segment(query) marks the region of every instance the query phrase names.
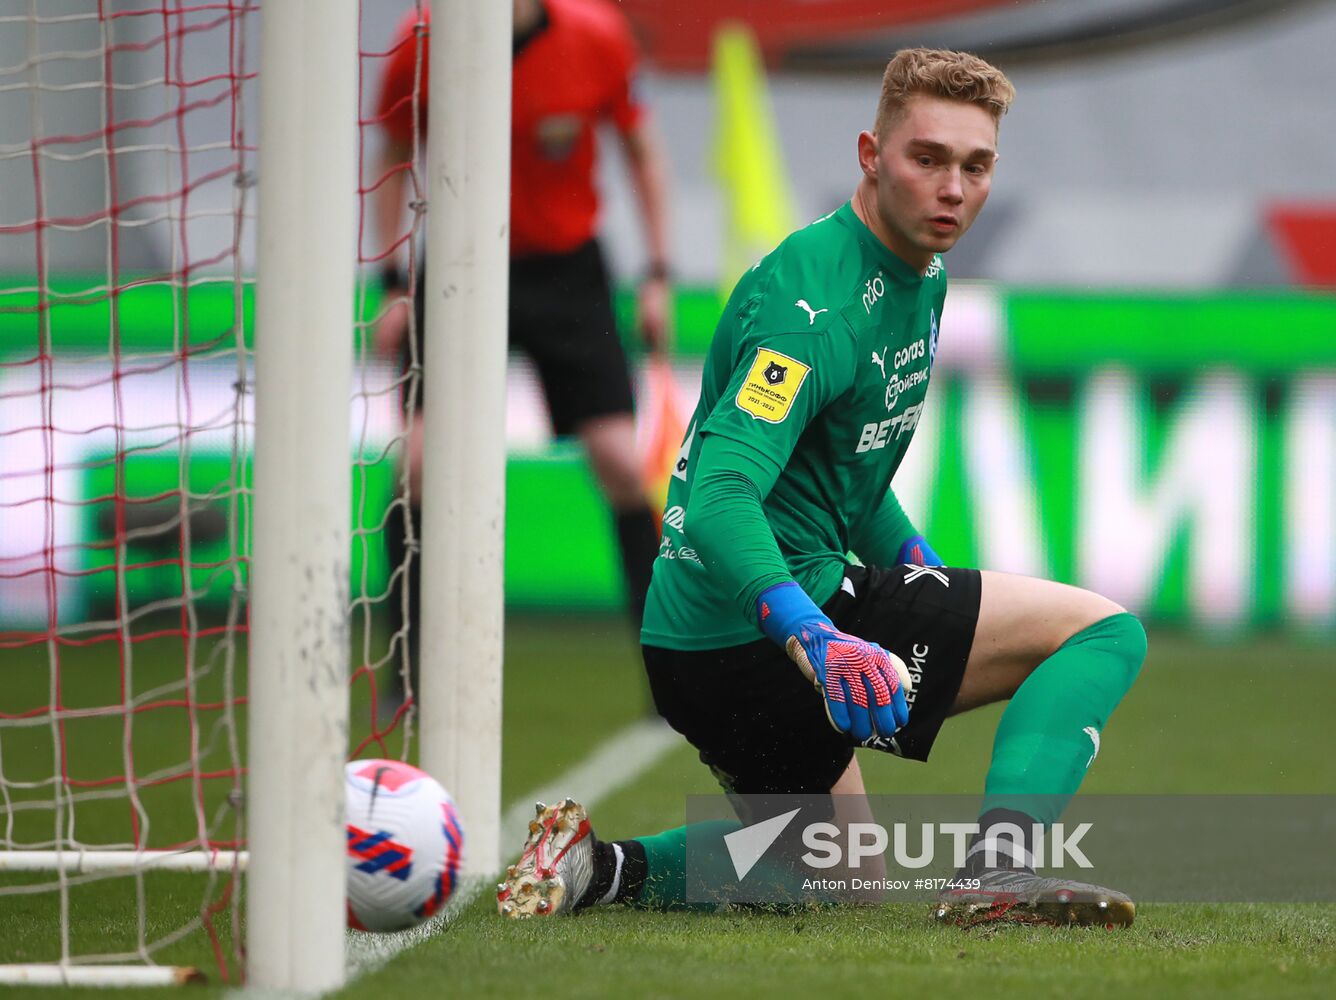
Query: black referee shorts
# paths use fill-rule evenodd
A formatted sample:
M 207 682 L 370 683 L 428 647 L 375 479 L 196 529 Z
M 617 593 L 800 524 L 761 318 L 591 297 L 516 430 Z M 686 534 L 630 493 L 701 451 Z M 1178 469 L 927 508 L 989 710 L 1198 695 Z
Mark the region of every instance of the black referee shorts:
M 821 696 L 781 649 L 767 639 L 739 646 L 705 651 L 681 651 L 643 645 L 642 652 L 656 706 L 668 723 L 688 739 L 728 792 L 747 795 L 827 793 L 848 766 L 855 745 L 851 737 L 832 728 Z M 879 644 L 900 657 L 909 669 L 916 689 L 908 695 L 910 719 L 892 738 L 867 744 L 906 758 L 925 761 L 959 690 L 973 640 L 980 606 L 980 575 L 977 570 L 903 565 L 889 568 L 848 566 L 842 586 L 822 609 L 840 630 Z
M 509 279 L 509 347 L 525 352 L 534 363 L 547 401 L 555 435 L 564 436 L 574 433 L 582 422 L 596 417 L 633 413 L 633 394 L 627 361 L 616 327 L 609 278 L 599 244 L 594 239 L 568 253 L 512 258 Z M 423 286 L 419 280 L 415 304 L 418 359 L 423 357 L 425 310 Z M 406 345 L 400 360 L 406 371 L 410 358 Z M 424 393 L 418 392 L 418 408 Z

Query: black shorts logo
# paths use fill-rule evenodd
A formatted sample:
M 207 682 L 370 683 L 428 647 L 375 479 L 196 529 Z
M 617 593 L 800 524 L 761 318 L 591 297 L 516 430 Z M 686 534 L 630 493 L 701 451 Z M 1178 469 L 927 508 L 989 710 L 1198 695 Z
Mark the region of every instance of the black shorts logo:
M 788 371 L 787 366 L 782 366 L 776 363 L 772 362 L 764 369 L 763 376 L 768 384 L 772 386 L 778 385 L 784 382 Z
M 907 667 L 913 687 L 906 694 L 906 703 L 912 708 L 921 688 L 930 648 L 929 644 L 915 642 L 911 648 L 911 653 Z
M 946 587 L 950 588 L 950 578 L 937 567 L 916 565 L 908 562 L 905 566 L 908 571 L 904 578 L 904 584 L 913 583 L 921 578 L 926 577 L 936 580 Z

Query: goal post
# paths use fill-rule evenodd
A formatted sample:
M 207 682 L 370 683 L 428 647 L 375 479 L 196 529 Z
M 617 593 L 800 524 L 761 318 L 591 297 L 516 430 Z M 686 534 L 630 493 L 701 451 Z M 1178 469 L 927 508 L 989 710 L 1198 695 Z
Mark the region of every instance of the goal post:
M 482 877 L 501 867 L 500 804 L 504 521 L 505 513 L 505 381 L 507 342 L 512 14 L 511 3 L 478 3 L 473 0 L 435 0 L 435 22 L 450 29 L 432 32 L 428 116 L 429 223 L 427 237 L 425 382 L 431 387 L 424 406 L 423 531 L 423 615 L 422 766 L 451 790 L 468 825 L 467 871 Z
M 352 349 L 348 320 L 353 311 L 356 246 L 357 92 L 358 10 L 356 4 L 302 0 L 265 0 L 261 8 L 260 158 L 255 363 L 255 486 L 249 674 L 249 773 L 246 800 L 250 863 L 247 875 L 247 982 L 255 988 L 310 993 L 332 990 L 344 981 L 344 761 L 348 744 L 350 490 L 348 403 L 352 384 Z

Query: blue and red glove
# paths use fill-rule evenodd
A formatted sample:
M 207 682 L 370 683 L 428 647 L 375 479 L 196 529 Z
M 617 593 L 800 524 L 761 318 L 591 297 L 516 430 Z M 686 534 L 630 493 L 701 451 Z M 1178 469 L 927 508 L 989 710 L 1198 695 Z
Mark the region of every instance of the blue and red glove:
M 913 687 L 904 662 L 878 645 L 839 631 L 795 581 L 773 586 L 761 593 L 757 603 L 758 621 L 765 635 L 782 647 L 822 695 L 831 725 L 862 743 L 874 736 L 889 737 L 908 721 L 909 711 L 904 694 Z
M 909 564 L 923 566 L 945 566 L 944 562 L 931 547 L 922 535 L 916 535 L 905 541 L 899 550 L 898 559 L 899 564 Z

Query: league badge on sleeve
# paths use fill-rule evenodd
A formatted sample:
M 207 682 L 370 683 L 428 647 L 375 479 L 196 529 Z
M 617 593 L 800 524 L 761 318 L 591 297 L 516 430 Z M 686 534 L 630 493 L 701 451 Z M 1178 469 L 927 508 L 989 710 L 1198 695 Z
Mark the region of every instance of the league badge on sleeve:
M 810 366 L 773 350 L 758 348 L 756 357 L 736 397 L 736 405 L 751 416 L 772 423 L 780 423 L 787 417 L 792 404 L 810 370 Z

